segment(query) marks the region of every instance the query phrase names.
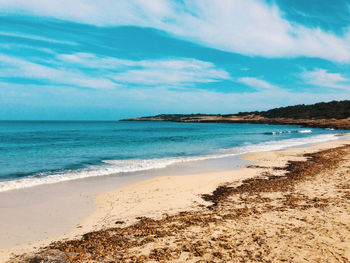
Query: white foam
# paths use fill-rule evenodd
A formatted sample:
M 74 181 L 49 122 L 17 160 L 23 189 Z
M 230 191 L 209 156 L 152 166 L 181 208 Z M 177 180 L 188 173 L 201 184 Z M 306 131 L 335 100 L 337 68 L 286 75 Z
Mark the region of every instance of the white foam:
M 40 177 L 28 177 L 23 179 L 0 182 L 0 192 L 36 186 L 45 184 L 49 184 L 73 180 L 91 177 L 101 176 L 139 171 L 164 168 L 170 165 L 193 161 L 198 161 L 210 159 L 222 158 L 254 152 L 270 151 L 283 149 L 288 147 L 299 146 L 307 144 L 335 140 L 339 138 L 333 134 L 328 134 L 302 138 L 298 138 L 275 141 L 276 140 L 255 144 L 245 143 L 244 146 L 221 150 L 219 153 L 209 155 L 182 157 L 175 157 L 151 159 L 140 159 L 118 160 L 103 160 L 104 164 L 87 169 L 75 170 L 64 173 L 53 174 Z
M 298 133 L 312 133 L 312 130 L 299 130 Z
M 311 130 L 283 130 L 281 131 L 275 131 L 269 132 L 265 132 L 262 134 L 273 135 L 279 135 L 289 133 L 287 134 L 296 133 L 310 133 L 313 131 Z

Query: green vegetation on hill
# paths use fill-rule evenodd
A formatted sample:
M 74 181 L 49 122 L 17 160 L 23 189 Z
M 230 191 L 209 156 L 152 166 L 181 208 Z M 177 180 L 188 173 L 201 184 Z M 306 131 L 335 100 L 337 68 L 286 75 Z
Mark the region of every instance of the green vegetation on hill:
M 333 101 L 326 103 L 322 102 L 311 105 L 304 105 L 304 104 L 292 106 L 284 107 L 277 108 L 266 111 L 258 112 L 241 112 L 236 115 L 243 116 L 251 114 L 258 115 L 269 118 L 282 118 L 305 119 L 328 119 L 332 118 L 339 119 L 344 119 L 350 117 L 350 100 L 345 100 L 343 101 Z
M 276 108 L 270 110 L 264 111 L 242 112 L 235 114 L 199 114 L 201 113 L 193 114 L 160 114 L 160 115 L 144 117 L 132 119 L 125 119 L 126 121 L 130 120 L 132 121 L 137 120 L 146 121 L 151 120 L 179 122 L 189 121 L 190 122 L 198 122 L 196 121 L 205 122 L 231 122 L 235 121 L 229 118 L 240 117 L 247 121 L 244 117 L 250 115 L 248 119 L 253 122 L 255 117 L 263 117 L 271 119 L 276 118 L 282 118 L 298 120 L 299 119 L 315 120 L 328 119 L 346 119 L 350 117 L 350 100 L 345 100 L 343 101 L 339 101 L 323 102 L 310 105 L 301 104 L 299 105 Z M 217 121 L 215 118 L 210 120 L 201 119 L 200 117 L 206 117 L 208 116 L 218 116 Z

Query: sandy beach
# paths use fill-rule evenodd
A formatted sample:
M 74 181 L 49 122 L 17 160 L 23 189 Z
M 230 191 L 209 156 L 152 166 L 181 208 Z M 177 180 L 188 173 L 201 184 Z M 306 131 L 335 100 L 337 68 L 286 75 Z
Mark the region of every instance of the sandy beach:
M 75 0 L 0 0 L 0 179 L 0 263 L 154 263 L 158 262 L 193 263 L 273 263 L 277 262 L 350 263 L 350 0 L 295 1 L 281 0 L 155 0 L 151 1 L 127 0 L 109 1 Z
M 169 261 L 174 262 L 281 262 L 350 262 L 350 218 L 349 179 L 350 139 L 347 134 L 340 140 L 278 151 L 252 153 L 244 156 L 244 160 L 255 163 L 244 168 L 235 170 L 172 176 L 172 175 L 161 176 L 136 182 L 117 189 L 110 189 L 101 193 L 96 188 L 93 202 L 87 200 L 84 207 L 79 206 L 84 198 L 85 193 L 77 193 L 68 196 L 74 199 L 57 201 L 61 204 L 47 202 L 35 213 L 45 213 L 48 206 L 62 206 L 62 202 L 78 204 L 74 207 L 68 205 L 63 217 L 68 217 L 73 214 L 79 215 L 63 227 L 58 218 L 53 217 L 52 222 L 35 222 L 29 219 L 23 221 L 22 227 L 33 227 L 33 223 L 56 230 L 45 238 L 41 236 L 18 237 L 12 236 L 11 246 L 0 248 L 0 262 L 5 262 L 15 254 L 28 253 L 15 258 L 9 262 L 28 262 L 33 258 L 46 259 L 50 262 L 105 262 L 112 260 L 119 262 Z M 0 225 L 0 231 L 5 232 L 4 225 Z

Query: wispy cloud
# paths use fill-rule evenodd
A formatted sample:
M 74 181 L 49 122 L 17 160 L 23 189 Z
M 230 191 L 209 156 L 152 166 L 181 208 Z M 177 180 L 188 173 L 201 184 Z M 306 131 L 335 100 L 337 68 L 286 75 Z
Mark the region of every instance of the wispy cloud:
M 142 61 L 136 64 L 134 69 L 131 69 L 124 72 L 115 74 L 112 78 L 117 81 L 145 85 L 165 85 L 180 84 L 203 83 L 213 82 L 230 79 L 230 75 L 226 71 L 217 68 L 211 63 L 206 62 L 193 59 L 184 59 L 182 60 L 172 60 L 150 61 Z
M 151 86 L 161 86 L 163 85 L 183 87 L 183 85 L 192 85 L 196 83 L 202 83 L 213 82 L 230 79 L 230 75 L 225 70 L 218 68 L 213 64 L 208 62 L 192 59 L 183 58 L 156 60 L 128 60 L 111 57 L 99 57 L 90 53 L 75 53 L 73 54 L 57 54 L 55 60 L 41 60 L 42 64 L 32 62 L 16 57 L 0 54 L 0 65 L 3 67 L 0 73 L 0 77 L 7 78 L 20 78 L 51 81 L 56 84 L 98 89 L 115 88 L 125 85 Z
M 115 1 L 111 0 L 92 1 L 86 0 L 75 0 L 74 2 L 66 0 L 52 0 L 49 5 L 45 0 L 2 0 L 0 4 L 1 10 L 7 14 L 29 14 L 56 18 L 76 22 L 101 26 L 115 26 L 130 25 L 144 27 L 150 27 L 165 31 L 180 38 L 196 42 L 200 44 L 222 50 L 249 55 L 269 57 L 296 57 L 301 56 L 316 57 L 339 62 L 350 63 L 350 31 L 341 36 L 330 32 L 326 32 L 319 28 L 310 28 L 300 24 L 290 22 L 284 18 L 282 13 L 276 5 L 271 5 L 261 0 L 188 0 L 180 1 L 162 0 L 146 1 L 136 0 L 132 1 L 126 0 Z
M 93 77 L 76 70 L 75 71 L 71 71 L 64 68 L 57 68 L 39 64 L 35 63 L 19 58 L 0 54 L 0 66 L 1 64 L 0 78 L 22 78 L 41 81 L 50 81 L 56 85 L 60 85 L 61 84 L 89 88 L 96 88 L 100 89 L 109 88 L 114 88 L 119 85 L 106 78 Z
M 192 59 L 183 58 L 154 60 L 128 60 L 111 57 L 99 57 L 93 54 L 87 53 L 77 53 L 73 54 L 66 54 L 58 55 L 57 58 L 62 61 L 65 65 L 69 64 L 73 64 L 78 67 L 86 67 L 100 69 L 107 69 L 104 74 L 117 83 L 145 85 L 163 85 L 186 84 L 213 82 L 230 79 L 230 75 L 225 70 L 218 68 L 213 64 L 208 62 Z
M 58 44 L 69 45 L 77 45 L 77 43 L 72 41 L 69 41 L 54 39 L 41 36 L 23 33 L 9 32 L 4 31 L 0 31 L 0 37 L 3 36 L 13 37 L 20 38 L 28 39 L 33 40 L 41 41 Z
M 236 81 L 243 83 L 248 86 L 252 87 L 257 90 L 259 91 L 264 90 L 276 90 L 280 88 L 264 80 L 256 78 L 250 77 L 243 77 L 241 78 L 240 78 Z
M 345 78 L 344 76 L 338 73 L 329 73 L 327 70 L 323 69 L 314 69 L 316 70 L 303 72 L 300 76 L 307 84 L 315 85 L 315 86 L 332 88 L 350 90 L 350 79 Z
M 113 57 L 104 57 L 95 55 L 95 54 L 83 52 L 76 52 L 78 53 L 64 54 L 57 54 L 56 57 L 57 60 L 56 63 L 60 63 L 60 65 L 73 65 L 74 67 L 87 68 L 113 69 L 117 70 L 121 68 L 126 67 L 134 66 L 138 63 L 136 61 L 121 59 Z

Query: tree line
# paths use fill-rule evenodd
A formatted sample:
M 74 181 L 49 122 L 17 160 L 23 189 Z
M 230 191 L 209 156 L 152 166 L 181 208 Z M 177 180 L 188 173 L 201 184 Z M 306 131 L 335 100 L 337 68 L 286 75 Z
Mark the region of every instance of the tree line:
M 291 106 L 276 108 L 270 110 L 264 111 L 244 112 L 240 112 L 236 115 L 241 116 L 249 115 L 251 114 L 258 115 L 269 118 L 283 118 L 306 119 L 329 119 L 333 118 L 338 119 L 344 119 L 350 117 L 350 100 L 342 100 L 344 101 L 339 101 L 323 102 L 310 105 L 301 104 L 299 105 Z

